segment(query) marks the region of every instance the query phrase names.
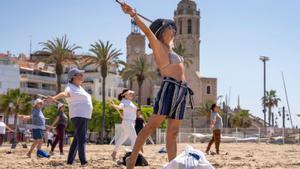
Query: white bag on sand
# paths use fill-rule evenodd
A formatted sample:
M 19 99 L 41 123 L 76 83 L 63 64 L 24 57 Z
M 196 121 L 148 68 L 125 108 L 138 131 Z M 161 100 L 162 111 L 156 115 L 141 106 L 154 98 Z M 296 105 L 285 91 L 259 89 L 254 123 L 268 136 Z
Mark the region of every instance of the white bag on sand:
M 190 146 L 188 146 L 184 149 L 186 150 L 183 152 L 170 162 L 169 164 L 165 165 L 163 169 L 214 169 L 214 168 L 206 159 L 204 153 L 198 150 L 197 150 Z

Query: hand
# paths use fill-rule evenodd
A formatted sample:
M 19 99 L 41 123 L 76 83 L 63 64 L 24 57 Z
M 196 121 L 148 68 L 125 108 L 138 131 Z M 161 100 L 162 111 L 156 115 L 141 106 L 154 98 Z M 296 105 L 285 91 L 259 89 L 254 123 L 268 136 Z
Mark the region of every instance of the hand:
M 135 9 L 134 11 L 133 8 L 127 4 L 125 3 L 124 2 L 121 6 L 124 13 L 128 14 L 132 17 L 136 15 Z
M 45 98 L 45 102 L 48 103 L 53 103 L 55 100 L 52 98 L 54 97 L 48 96 Z

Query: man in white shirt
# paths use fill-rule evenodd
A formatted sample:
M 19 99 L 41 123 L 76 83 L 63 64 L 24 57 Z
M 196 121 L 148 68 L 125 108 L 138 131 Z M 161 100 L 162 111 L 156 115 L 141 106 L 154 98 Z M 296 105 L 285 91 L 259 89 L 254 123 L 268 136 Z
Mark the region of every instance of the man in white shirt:
M 0 146 L 2 146 L 4 140 L 5 132 L 6 134 L 6 129 L 7 129 L 12 132 L 15 132 L 10 128 L 2 121 L 3 117 L 1 115 L 0 117 Z

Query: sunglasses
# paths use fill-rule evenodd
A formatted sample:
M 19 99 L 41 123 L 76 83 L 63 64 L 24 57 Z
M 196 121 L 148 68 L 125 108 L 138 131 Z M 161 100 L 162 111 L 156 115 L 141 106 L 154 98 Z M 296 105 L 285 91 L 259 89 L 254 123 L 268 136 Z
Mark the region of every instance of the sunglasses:
M 74 75 L 75 76 L 81 76 L 82 78 L 83 74 L 79 73 Z
M 166 27 L 170 30 L 175 29 L 173 30 L 177 31 L 177 27 L 176 27 L 175 23 L 171 23 Z

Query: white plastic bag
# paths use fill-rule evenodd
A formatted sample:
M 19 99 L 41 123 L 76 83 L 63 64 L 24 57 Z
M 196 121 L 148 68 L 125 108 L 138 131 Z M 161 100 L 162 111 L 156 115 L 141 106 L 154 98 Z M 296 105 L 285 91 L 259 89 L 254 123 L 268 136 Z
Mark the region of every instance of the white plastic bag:
M 184 149 L 186 150 L 180 154 L 168 164 L 166 166 L 165 165 L 163 169 L 214 169 L 214 168 L 206 159 L 204 153 L 198 150 L 197 150 L 190 146 L 188 146 Z

